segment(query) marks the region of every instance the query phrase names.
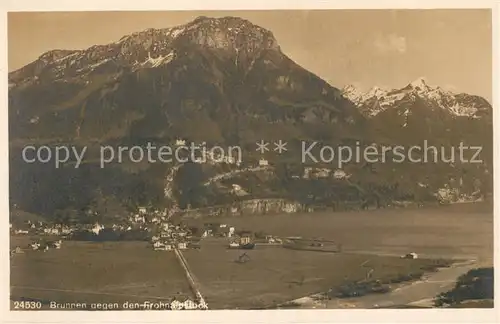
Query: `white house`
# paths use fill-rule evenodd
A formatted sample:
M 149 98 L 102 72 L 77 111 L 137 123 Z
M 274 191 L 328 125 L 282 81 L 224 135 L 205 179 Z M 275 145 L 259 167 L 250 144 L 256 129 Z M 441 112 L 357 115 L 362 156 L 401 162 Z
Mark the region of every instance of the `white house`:
M 147 210 L 146 207 L 138 207 L 138 210 L 139 214 L 146 214 Z
M 31 246 L 33 250 L 38 250 L 40 248 L 40 244 L 36 242 L 37 243 L 32 243 Z
M 97 235 L 101 232 L 100 231 L 104 229 L 104 226 L 103 226 L 98 223 L 97 222 L 91 230 L 91 232 L 92 232 Z
M 60 249 L 62 245 L 62 241 L 61 240 L 57 240 L 59 241 L 54 242 L 54 246 L 56 249 Z
M 178 245 L 178 249 L 183 250 L 187 249 L 187 245 L 186 242 L 179 242 Z
M 345 173 L 343 170 L 339 169 L 334 171 L 333 175 L 335 179 L 343 179 L 347 177 L 346 171 Z
M 292 213 L 297 212 L 298 208 L 298 206 L 296 204 L 292 203 L 286 203 L 283 209 L 284 212 L 288 213 Z
M 314 170 L 316 174 L 315 175 L 316 178 L 327 178 L 330 174 L 331 170 L 326 168 L 319 168 L 315 170 Z
M 18 229 L 20 230 L 15 230 L 15 234 L 27 234 L 29 233 L 28 230 L 22 230 Z
M 177 139 L 175 145 L 178 146 L 184 146 L 186 145 L 186 141 L 181 139 Z
M 408 254 L 410 255 L 412 259 L 417 259 L 418 258 L 418 254 L 414 252 L 412 252 Z
M 412 253 L 409 253 L 405 255 L 401 256 L 401 258 L 408 259 L 416 259 L 418 258 L 418 254 L 414 252 L 410 252 Z
M 259 160 L 259 166 L 268 166 L 269 164 L 267 160 L 262 158 Z
M 58 228 L 52 228 L 51 230 L 50 228 L 49 234 L 55 235 L 59 235 L 60 233 L 60 229 Z
M 153 246 L 154 250 L 165 250 L 165 244 L 163 242 L 157 241 L 156 242 L 152 244 L 154 245 Z

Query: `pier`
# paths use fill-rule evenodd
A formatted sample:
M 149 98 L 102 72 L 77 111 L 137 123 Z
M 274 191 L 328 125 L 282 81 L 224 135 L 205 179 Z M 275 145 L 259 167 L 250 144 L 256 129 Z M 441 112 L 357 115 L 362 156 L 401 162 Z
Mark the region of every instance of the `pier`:
M 196 280 L 195 277 L 189 268 L 189 266 L 181 251 L 177 248 L 174 248 L 174 251 L 177 258 L 180 264 L 184 271 L 190 287 L 199 305 L 207 305 L 200 291 L 199 286 L 199 285 Z

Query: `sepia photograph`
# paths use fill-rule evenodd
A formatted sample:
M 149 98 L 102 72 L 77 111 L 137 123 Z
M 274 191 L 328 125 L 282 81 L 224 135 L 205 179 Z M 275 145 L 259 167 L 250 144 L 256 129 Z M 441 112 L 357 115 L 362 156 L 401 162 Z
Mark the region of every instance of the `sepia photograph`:
M 8 46 L 9 298 L 10 311 L 84 311 L 218 310 L 421 309 L 494 308 L 493 123 L 493 9 L 448 9 L 374 9 L 146 11 L 19 11 L 7 13 Z

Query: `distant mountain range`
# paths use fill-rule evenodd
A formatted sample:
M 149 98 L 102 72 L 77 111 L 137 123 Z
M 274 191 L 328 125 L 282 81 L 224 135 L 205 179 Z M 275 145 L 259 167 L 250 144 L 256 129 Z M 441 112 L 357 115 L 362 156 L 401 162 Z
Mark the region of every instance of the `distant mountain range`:
M 85 221 L 86 210 L 100 206 L 101 214 L 116 213 L 127 206 L 149 204 L 172 206 L 206 206 L 253 198 L 278 197 L 310 204 L 326 205 L 332 201 L 381 205 L 381 201 L 434 199 L 432 195 L 452 178 L 465 177 L 463 192 L 477 191 L 479 179 L 484 193 L 490 191 L 492 151 L 492 132 L 491 105 L 481 97 L 464 94 L 455 94 L 429 86 L 421 79 L 401 89 L 388 91 L 376 88 L 362 95 L 352 87 L 336 88 L 298 65 L 285 55 L 271 32 L 243 19 L 234 17 L 214 18 L 200 17 L 184 25 L 163 29 L 151 29 L 125 36 L 113 43 L 93 46 L 84 50 L 55 50 L 45 53 L 33 62 L 9 74 L 9 93 L 10 177 L 11 203 L 28 212 L 51 216 L 62 210 L 72 209 Z M 280 159 L 267 155 L 272 165 L 264 171 L 253 168 L 261 156 L 255 152 L 255 142 L 281 140 L 289 142 L 288 151 L 300 151 L 300 141 L 318 141 L 335 145 L 350 145 L 355 142 L 414 145 L 425 141 L 450 146 L 463 141 L 485 147 L 485 165 L 379 165 L 353 164 L 345 167 L 351 180 L 303 178 L 306 166 L 290 155 Z M 177 138 L 214 145 L 239 145 L 245 151 L 243 165 L 189 163 L 185 165 L 155 164 L 145 165 L 126 161 L 101 170 L 97 159 L 98 145 L 121 145 L 172 144 Z M 90 157 L 78 170 L 70 165 L 56 170 L 52 164 L 23 163 L 20 152 L 26 144 L 89 146 Z M 244 197 L 233 193 L 236 187 L 249 194 Z
M 424 101 L 429 105 L 447 112 L 452 116 L 478 118 L 491 115 L 491 105 L 488 101 L 481 97 L 464 93 L 456 94 L 438 87 L 429 86 L 424 77 L 420 78 L 399 89 L 382 89 L 376 86 L 364 93 L 358 90 L 353 85 L 349 85 L 343 88 L 343 94 L 357 105 L 367 117 L 372 117 L 384 111 L 398 106 L 406 102 L 414 102 L 419 99 Z

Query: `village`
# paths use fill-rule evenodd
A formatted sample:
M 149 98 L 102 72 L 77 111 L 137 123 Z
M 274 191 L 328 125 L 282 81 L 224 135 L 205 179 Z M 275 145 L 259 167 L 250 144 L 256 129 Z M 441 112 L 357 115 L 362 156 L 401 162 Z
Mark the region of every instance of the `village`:
M 17 246 L 12 250 L 10 254 L 21 253 L 25 249 L 36 251 L 47 251 L 51 249 L 61 249 L 63 240 L 104 241 L 136 240 L 149 241 L 148 247 L 157 251 L 171 251 L 175 250 L 201 249 L 201 240 L 211 238 L 225 239 L 224 243 L 228 248 L 253 249 L 258 244 L 275 245 L 283 244 L 283 239 L 268 234 L 239 230 L 229 224 L 206 223 L 201 226 L 189 226 L 181 222 L 175 223 L 171 220 L 166 211 L 154 210 L 149 210 L 145 207 L 139 207 L 136 213 L 129 216 L 123 223 L 106 225 L 98 223 L 92 224 L 77 224 L 73 225 L 57 224 L 39 221 L 29 221 L 17 226 L 10 225 L 11 235 L 35 238 L 27 247 Z

